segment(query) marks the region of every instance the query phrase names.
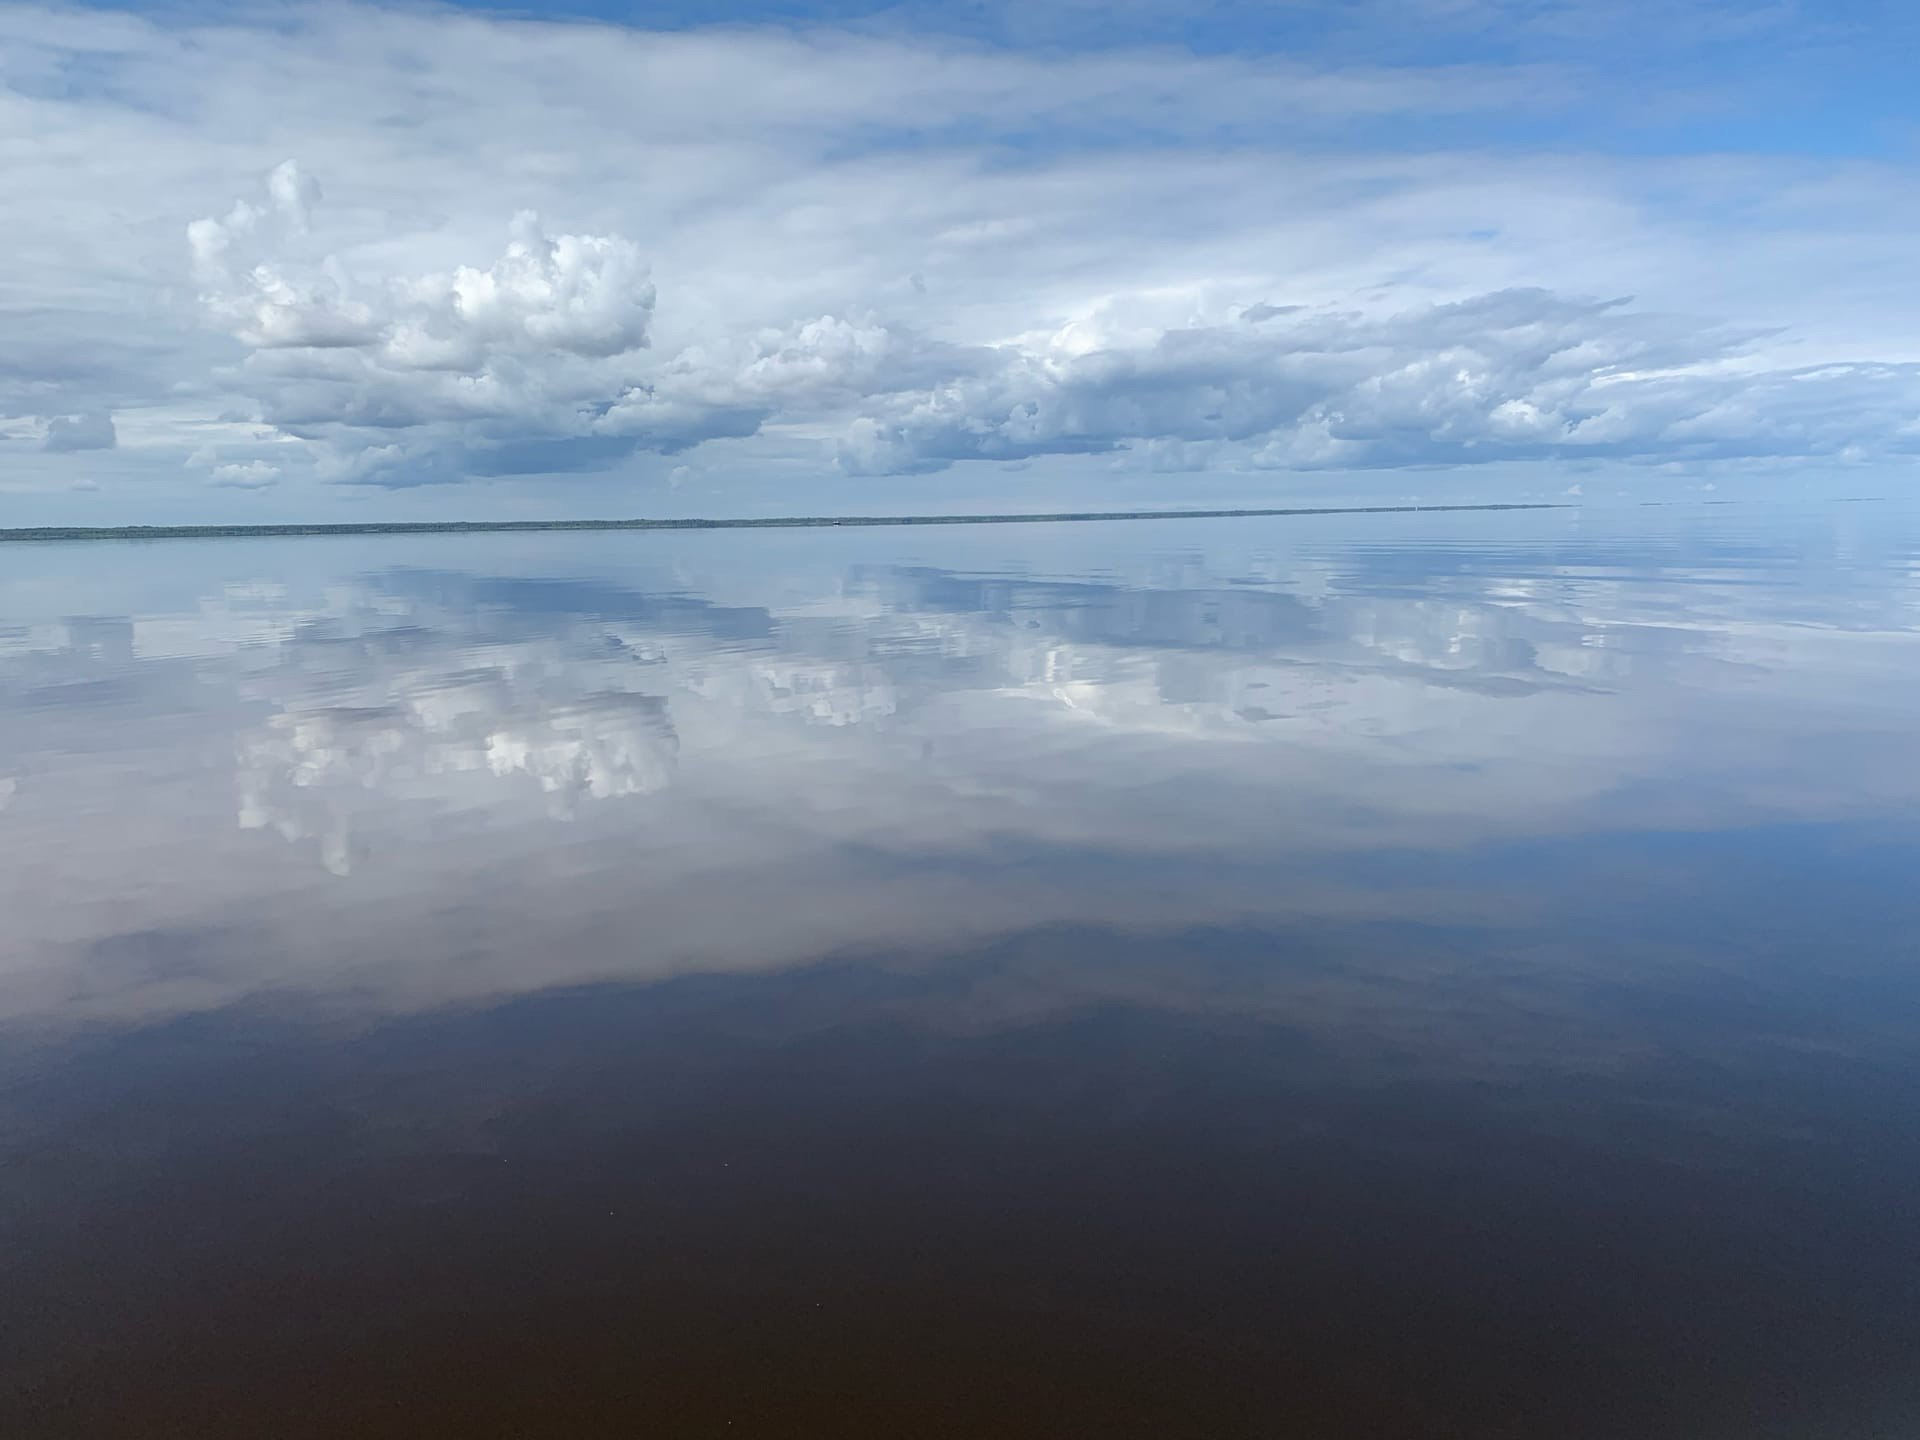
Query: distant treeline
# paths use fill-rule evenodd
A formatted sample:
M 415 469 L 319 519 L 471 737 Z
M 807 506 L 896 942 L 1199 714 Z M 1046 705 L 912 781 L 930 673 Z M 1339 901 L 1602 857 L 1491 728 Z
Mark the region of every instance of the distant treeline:
M 520 521 L 373 522 L 330 524 L 126 526 L 116 527 L 33 527 L 0 529 L 0 542 L 377 535 L 390 534 L 451 534 L 544 531 L 685 530 L 1041 523 L 1436 512 L 1536 510 L 1571 507 L 1550 503 L 1501 503 L 1460 505 L 1423 505 L 1048 513 L 1030 514 L 872 516 L 805 516 L 762 518 L 624 519 Z

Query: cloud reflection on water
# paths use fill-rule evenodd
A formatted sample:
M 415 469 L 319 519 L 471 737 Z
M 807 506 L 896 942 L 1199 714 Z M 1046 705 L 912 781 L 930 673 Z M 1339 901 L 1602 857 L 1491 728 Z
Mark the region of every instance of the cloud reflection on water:
M 0 635 L 0 735 L 21 759 L 3 821 L 10 937 L 0 944 L 0 1016 L 138 1021 L 276 995 L 382 1014 L 575 983 L 777 968 L 840 955 L 935 956 L 1053 925 L 1171 933 L 1202 925 L 1294 930 L 1415 925 L 1502 936 L 1521 954 L 1567 884 L 1517 883 L 1486 855 L 1648 832 L 1731 834 L 1771 825 L 1897 819 L 1920 797 L 1906 724 L 1920 667 L 1920 591 L 1909 545 L 1891 540 L 1865 565 L 1831 549 L 1816 555 L 1847 583 L 1803 584 L 1805 555 L 1766 533 L 1676 544 L 1669 536 L 1525 531 L 1503 544 L 1374 539 L 1364 526 L 1304 540 L 1156 527 L 1101 573 L 1033 556 L 1017 567 L 875 559 L 864 540 L 783 568 L 753 535 L 686 557 L 650 541 L 568 580 L 487 563 L 486 548 L 429 547 L 465 564 L 368 564 L 296 587 L 263 580 L 281 559 L 270 546 L 211 549 L 231 579 L 198 587 L 193 603 L 98 619 L 27 618 Z M 1350 965 L 1342 995 L 1294 975 L 1284 1001 L 1395 1006 Z M 1116 973 L 1073 982 L 1138 989 L 1146 980 Z

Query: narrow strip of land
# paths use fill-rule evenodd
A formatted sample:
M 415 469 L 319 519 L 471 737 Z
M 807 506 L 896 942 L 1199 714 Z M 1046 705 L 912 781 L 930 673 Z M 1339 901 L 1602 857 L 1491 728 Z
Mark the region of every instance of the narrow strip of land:
M 1495 503 L 1456 505 L 1413 505 L 1140 511 L 882 516 L 802 516 L 759 518 L 635 518 L 627 519 L 416 522 L 374 522 L 323 524 L 126 526 L 118 527 L 31 527 L 0 529 L 0 542 L 188 539 L 566 531 L 679 530 L 1008 524 L 1442 512 L 1511 511 L 1573 508 L 1561 503 Z

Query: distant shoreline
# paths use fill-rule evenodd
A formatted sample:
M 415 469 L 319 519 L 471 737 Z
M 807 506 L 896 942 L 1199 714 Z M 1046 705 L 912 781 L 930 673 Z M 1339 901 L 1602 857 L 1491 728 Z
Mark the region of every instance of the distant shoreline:
M 1017 514 L 878 516 L 806 516 L 759 518 L 632 519 L 523 521 L 388 522 L 321 524 L 124 526 L 120 527 L 29 527 L 0 529 L 0 543 L 93 540 L 140 540 L 573 531 L 696 530 L 1004 524 L 1445 512 L 1483 512 L 1564 509 L 1576 507 L 1554 502 L 1473 504 L 1215 509 Z

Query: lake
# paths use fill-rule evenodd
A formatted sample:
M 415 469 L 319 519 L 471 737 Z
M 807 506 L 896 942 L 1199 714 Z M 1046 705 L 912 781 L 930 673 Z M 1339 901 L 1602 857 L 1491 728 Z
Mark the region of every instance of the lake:
M 1920 1428 L 1920 513 L 1862 503 L 829 530 L 393 536 L 10 545 L 0 555 L 0 1431 L 10 1436 L 1055 1435 L 1894 1438 Z

